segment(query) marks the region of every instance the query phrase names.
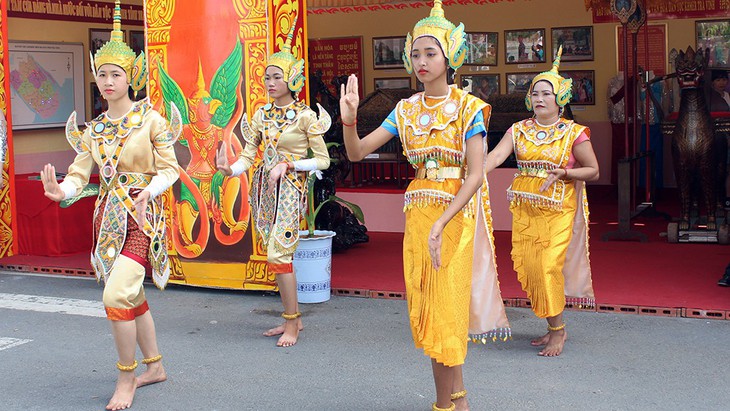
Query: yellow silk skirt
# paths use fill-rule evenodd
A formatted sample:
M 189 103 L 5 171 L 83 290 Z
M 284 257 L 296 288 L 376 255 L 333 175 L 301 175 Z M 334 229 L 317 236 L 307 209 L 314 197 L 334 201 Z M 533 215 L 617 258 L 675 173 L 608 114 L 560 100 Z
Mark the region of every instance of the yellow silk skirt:
M 563 209 L 559 211 L 535 206 L 525 201 L 511 201 L 510 210 L 513 215 L 512 240 L 512 258 L 518 279 L 531 302 L 533 312 L 540 318 L 552 317 L 562 313 L 566 304 L 563 269 L 568 249 L 571 240 L 577 203 L 575 190 L 569 189 L 563 202 Z
M 432 225 L 443 213 L 445 206 L 428 205 L 419 207 L 409 207 L 406 212 L 406 221 L 403 252 L 404 270 L 410 324 L 416 348 L 423 349 L 426 355 L 447 366 L 463 365 L 467 351 L 474 237 L 476 222 L 474 217 L 465 216 L 463 212 L 459 212 L 446 226 L 442 234 L 441 267 L 438 271 L 434 270 L 428 249 L 428 239 Z

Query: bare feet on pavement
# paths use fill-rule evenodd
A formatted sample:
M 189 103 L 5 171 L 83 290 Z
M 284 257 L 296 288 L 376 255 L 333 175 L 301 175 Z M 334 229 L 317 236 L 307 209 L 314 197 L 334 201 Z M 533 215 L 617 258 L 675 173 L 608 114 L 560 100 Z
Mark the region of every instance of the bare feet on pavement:
M 120 410 L 130 408 L 132 404 L 137 384 L 134 371 L 120 371 L 115 391 L 106 408 L 108 410 Z
M 550 357 L 559 356 L 562 352 L 565 343 L 567 339 L 567 333 L 564 329 L 557 331 L 550 331 L 547 335 L 548 339 L 546 347 L 539 352 L 538 355 L 543 356 Z
M 137 379 L 137 388 L 156 383 L 162 382 L 167 379 L 166 374 L 161 362 L 155 362 L 147 365 L 146 371 L 140 375 Z

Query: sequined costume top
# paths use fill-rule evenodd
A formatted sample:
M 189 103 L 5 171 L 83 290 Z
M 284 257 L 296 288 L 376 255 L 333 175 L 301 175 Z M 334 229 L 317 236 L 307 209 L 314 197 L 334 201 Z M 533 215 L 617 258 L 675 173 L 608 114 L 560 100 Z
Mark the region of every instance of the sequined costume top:
M 329 168 L 330 158 L 322 135 L 331 127 L 331 119 L 325 110 L 320 107 L 320 117 L 302 101 L 296 101 L 286 106 L 279 107 L 272 103 L 267 104 L 256 111 L 249 125 L 244 118 L 242 125 L 242 132 L 246 145 L 237 162 L 239 169 L 246 170 L 255 165 L 250 197 L 254 222 L 258 233 L 262 236 L 263 244 L 268 244 L 270 235 L 275 240 L 276 250 L 282 254 L 293 254 L 298 240 L 298 230 L 305 199 L 307 173 L 290 169 L 282 179 L 278 190 L 270 190 L 268 181 L 270 170 L 280 162 L 290 162 L 315 161 L 317 170 L 323 170 Z M 260 161 L 256 162 L 256 154 L 259 146 L 263 151 Z M 312 150 L 313 158 L 307 159 L 307 149 Z
M 153 280 L 158 287 L 165 288 L 170 273 L 165 236 L 165 217 L 160 195 L 178 179 L 178 166 L 173 146 L 179 134 L 173 132 L 166 119 L 153 109 L 147 99 L 134 103 L 129 111 L 122 118 L 112 119 L 104 113 L 87 124 L 83 134 L 76 127 L 75 112 L 71 115 L 66 127 L 67 139 L 77 154 L 61 186 L 67 198 L 80 194 L 89 181 L 90 175 L 96 164 L 100 171 L 100 184 L 95 215 L 102 213 L 102 224 L 91 258 L 97 279 L 108 276 L 117 257 L 120 253 L 125 241 L 128 215 L 134 217 L 133 195 L 144 189 L 151 193 L 147 208 L 147 221 L 142 230 L 150 240 L 148 260 L 152 268 Z M 101 204 L 105 205 L 103 209 L 98 208 Z
M 508 190 L 508 195 L 511 201 L 526 202 L 534 206 L 562 210 L 564 200 L 568 195 L 567 190 L 574 190 L 574 182 L 559 179 L 545 192 L 538 191 L 548 176 L 547 171 L 559 168 L 566 168 L 569 162 L 574 141 L 583 133 L 590 135 L 589 129 L 572 121 L 560 118 L 554 125 L 543 126 L 533 119 L 527 119 L 513 124 L 512 129 L 513 143 L 519 171 Z
M 466 171 L 465 136 L 469 128 L 476 126 L 471 123 L 479 111 L 485 110 L 487 122 L 492 107 L 477 98 L 455 87 L 450 87 L 449 96 L 431 105 L 424 100 L 424 93 L 418 93 L 407 99 L 400 101 L 396 107 L 397 129 L 404 149 L 404 153 L 409 162 L 416 170 L 420 170 L 428 178 L 417 178 L 410 183 L 405 194 L 405 208 L 422 205 L 432 204 L 449 205 L 461 186 Z M 474 215 L 476 204 L 473 198 L 464 209 Z M 429 174 L 435 176 L 440 173 L 443 178 L 429 178 Z M 445 173 L 457 173 L 446 178 Z

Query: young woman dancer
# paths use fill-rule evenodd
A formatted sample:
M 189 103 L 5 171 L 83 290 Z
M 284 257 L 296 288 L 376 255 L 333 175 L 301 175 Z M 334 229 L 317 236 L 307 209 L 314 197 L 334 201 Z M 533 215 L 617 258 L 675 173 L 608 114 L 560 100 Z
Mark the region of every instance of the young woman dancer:
M 266 336 L 281 335 L 276 346 L 288 347 L 297 343 L 299 333 L 303 328 L 297 300 L 297 282 L 291 261 L 299 239 L 298 233 L 302 207 L 307 188 L 306 179 L 307 171 L 322 170 L 329 168 L 330 159 L 323 137 L 331 125 L 331 118 L 320 105 L 320 117 L 304 103 L 294 98 L 304 85 L 303 62 L 290 53 L 294 25 L 282 50 L 269 56 L 265 73 L 264 84 L 272 101 L 256 111 L 250 124 L 243 117 L 241 129 L 246 145 L 238 160 L 230 166 L 227 159 L 228 147 L 222 144 L 217 157 L 217 168 L 226 176 L 237 176 L 248 170 L 253 164 L 259 145 L 263 142 L 263 159 L 256 168 L 251 186 L 250 200 L 256 229 L 262 239 L 267 251 L 268 271 L 275 273 L 284 309 L 284 323 L 265 332 Z M 310 147 L 314 158 L 306 158 Z
M 76 127 L 76 114 L 72 114 L 66 125 L 67 139 L 77 153 L 61 185 L 56 181 L 55 168 L 48 163 L 40 173 L 46 197 L 58 202 L 78 195 L 86 185 L 95 164 L 100 170 L 100 186 L 94 216 L 95 246 L 90 259 L 98 280 L 104 278 L 103 301 L 112 330 L 119 359 L 117 363 L 119 374 L 115 391 L 106 408 L 112 411 L 131 407 L 136 388 L 165 380 L 166 376 L 158 348 L 154 323 L 145 295 L 143 283 L 147 269 L 151 271 L 154 282 L 160 289 L 165 287 L 170 273 L 165 236 L 165 220 L 160 195 L 178 179 L 178 167 L 173 147 L 179 133 L 173 133 L 165 118 L 153 109 L 147 100 L 133 102 L 129 95 L 130 82 L 136 92 L 145 86 L 144 54 L 135 59 L 135 53 L 123 41 L 119 0 L 115 7 L 113 28 L 110 41 L 98 50 L 93 59 L 96 83 L 109 108 L 106 112 L 90 122 L 82 134 Z M 139 344 L 147 370 L 135 378 L 135 370 L 138 365 L 134 355 Z
M 347 154 L 352 161 L 359 161 L 395 136 L 400 137 L 406 157 L 416 170 L 416 178 L 409 185 L 405 195 L 404 271 L 410 323 L 415 345 L 431 358 L 436 395 L 432 410 L 468 410 L 462 372 L 469 336 L 474 342 L 509 338 L 509 327 L 499 291 L 494 260 L 491 221 L 485 173 L 485 136 L 491 108 L 488 104 L 449 84 L 447 79 L 465 60 L 464 25 L 455 26 L 444 17 L 441 1 L 436 0 L 430 16 L 419 21 L 407 38 L 403 59 L 408 72 L 416 71 L 417 78 L 424 84 L 424 91 L 400 102 L 378 129 L 360 140 L 355 126 L 359 99 L 357 79 L 353 74 L 342 88 L 340 106 Z

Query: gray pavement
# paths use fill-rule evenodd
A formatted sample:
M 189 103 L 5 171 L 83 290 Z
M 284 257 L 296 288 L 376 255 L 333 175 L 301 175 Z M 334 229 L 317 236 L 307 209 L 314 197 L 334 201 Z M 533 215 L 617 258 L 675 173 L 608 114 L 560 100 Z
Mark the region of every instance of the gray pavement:
M 435 395 L 428 358 L 413 347 L 406 316 L 406 301 L 333 297 L 329 303 L 302 305 L 305 327 L 298 345 L 290 348 L 275 348 L 276 339 L 263 337 L 260 332 L 279 322 L 280 303 L 277 295 L 173 286 L 162 292 L 148 284 L 147 295 L 157 326 L 159 342 L 169 381 L 138 389 L 132 410 L 429 410 Z M 619 314 L 566 312 L 570 340 L 559 358 L 540 358 L 528 341 L 546 328 L 528 309 L 507 308 L 513 331 L 513 341 L 485 346 L 471 345 L 464 372 L 472 410 L 552 410 L 575 409 L 612 410 L 729 410 L 730 321 L 653 317 Z M 103 317 L 31 311 L 17 307 L 0 309 L 0 410 L 102 410 L 113 392 L 116 375 L 116 358 L 109 326 Z M 0 308 L 19 295 L 88 300 L 85 312 L 99 313 L 102 288 L 94 280 L 0 272 Z

